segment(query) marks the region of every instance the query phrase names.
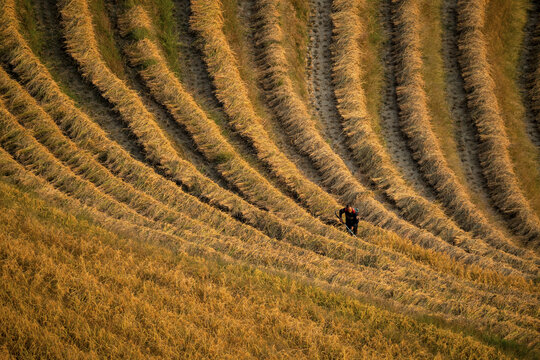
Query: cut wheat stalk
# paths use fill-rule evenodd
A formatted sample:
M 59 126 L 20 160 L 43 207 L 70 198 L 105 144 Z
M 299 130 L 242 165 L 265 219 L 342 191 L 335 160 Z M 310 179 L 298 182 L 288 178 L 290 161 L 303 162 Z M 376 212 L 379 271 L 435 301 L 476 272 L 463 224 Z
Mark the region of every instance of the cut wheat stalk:
M 5 13 L 0 15 L 2 25 L 0 29 L 2 57 L 12 65 L 13 71 L 19 75 L 28 89 L 54 118 L 61 129 L 76 141 L 78 145 L 93 153 L 114 174 L 163 202 L 209 224 L 227 234 L 244 238 L 258 237 L 259 233 L 239 222 L 231 221 L 228 216 L 184 193 L 174 184 L 158 175 L 150 168 L 131 158 L 126 151 L 107 138 L 106 134 L 63 93 L 52 79 L 47 70 L 32 53 L 18 32 L 12 16 L 13 7 L 8 6 Z M 378 246 L 396 251 L 441 271 L 484 283 L 491 283 L 495 281 L 508 282 L 505 277 L 500 280 L 500 275 L 472 264 L 464 264 L 440 253 L 424 249 L 390 233 L 366 225 L 360 236 L 376 246 L 371 245 L 356 238 L 353 244 L 369 252 L 374 256 L 387 256 L 394 263 L 402 262 L 399 256 L 386 250 L 381 250 Z M 269 235 L 278 239 L 285 239 L 311 235 L 299 233 L 299 229 L 278 222 L 276 227 L 269 227 L 267 221 L 271 221 L 276 224 L 272 217 L 266 218 L 257 214 L 235 206 L 213 183 L 208 186 L 203 182 L 201 187 L 195 187 L 206 201 L 257 228 Z M 350 243 L 353 239 L 338 231 L 328 232 L 330 237 L 346 243 Z
M 483 31 L 486 1 L 482 0 L 463 1 L 459 0 L 457 4 L 458 61 L 467 95 L 467 104 L 478 135 L 478 154 L 484 177 L 493 203 L 506 218 L 510 227 L 516 235 L 524 236 L 524 244 L 536 249 L 540 246 L 540 222 L 521 191 L 514 171 L 508 151 L 509 143 L 499 106 L 494 90 L 495 84 L 489 72 L 490 66 L 487 60 L 486 43 Z
M 144 146 L 149 161 L 160 165 L 171 178 L 196 180 L 211 181 L 200 176 L 192 164 L 180 158 L 157 125 L 151 113 L 146 109 L 138 95 L 123 82 L 114 75 L 101 58 L 93 32 L 93 28 L 86 1 L 60 2 L 60 9 L 68 53 L 77 61 L 81 68 L 82 74 L 90 80 L 116 109 Z M 243 159 L 239 158 L 232 147 L 227 143 L 220 143 L 217 148 L 207 144 L 198 148 L 205 151 L 207 158 L 215 164 L 222 175 L 250 201 L 260 207 L 271 210 L 285 220 L 289 220 L 310 231 L 320 234 L 326 233 L 327 229 L 322 223 L 308 214 L 289 198 L 282 194 L 250 167 Z M 243 209 L 257 212 L 255 207 L 242 202 Z
M 278 20 L 277 0 L 258 0 L 255 6 L 257 18 L 255 22 L 255 42 L 260 52 L 260 65 L 263 76 L 262 82 L 268 96 L 268 102 L 279 118 L 286 132 L 299 151 L 309 157 L 329 188 L 344 201 L 358 204 L 361 215 L 366 221 L 396 232 L 402 236 L 415 239 L 422 246 L 435 248 L 444 251 L 462 253 L 463 248 L 475 254 L 485 253 L 486 247 L 474 240 L 447 218 L 443 221 L 431 223 L 431 233 L 401 219 L 391 213 L 372 197 L 371 193 L 360 184 L 351 174 L 344 163 L 323 139 L 316 129 L 306 107 L 294 90 L 286 70 L 287 62 L 281 42 L 283 34 Z M 196 0 L 193 4 L 200 3 L 200 12 L 192 6 L 193 14 L 199 14 L 203 18 L 215 13 L 219 7 L 216 2 Z M 456 245 L 449 247 L 441 238 L 451 245 Z
M 427 95 L 424 88 L 424 82 L 421 70 L 423 65 L 420 44 L 418 24 L 418 4 L 416 0 L 405 0 L 391 2 L 391 19 L 393 27 L 392 32 L 393 68 L 396 75 L 396 91 L 399 110 L 399 121 L 400 127 L 407 139 L 407 143 L 420 170 L 425 181 L 432 186 L 441 202 L 447 211 L 455 220 L 461 226 L 492 246 L 519 256 L 525 256 L 525 251 L 505 241 L 501 233 L 493 229 L 484 216 L 477 210 L 455 175 L 448 165 L 440 147 L 437 139 L 431 128 L 431 117 L 427 104 Z M 518 258 L 494 251 L 493 256 L 505 257 L 510 263 Z M 534 256 L 529 253 L 529 257 Z

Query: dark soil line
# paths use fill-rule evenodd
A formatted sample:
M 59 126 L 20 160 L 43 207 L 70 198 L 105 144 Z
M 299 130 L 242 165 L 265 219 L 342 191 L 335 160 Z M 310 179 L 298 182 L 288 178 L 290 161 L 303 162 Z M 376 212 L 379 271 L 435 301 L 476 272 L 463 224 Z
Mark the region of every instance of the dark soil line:
M 489 223 L 511 239 L 512 234 L 506 226 L 503 216 L 494 205 L 489 194 L 478 155 L 478 142 L 476 129 L 469 113 L 463 79 L 458 62 L 456 0 L 443 0 L 442 11 L 443 34 L 442 45 L 443 57 L 446 75 L 447 97 L 451 115 L 455 122 L 457 148 L 463 170 L 470 190 L 482 199 L 483 203 L 488 204 L 489 208 L 481 210 L 488 211 L 489 218 L 497 220 Z
M 526 127 L 526 131 L 532 143 L 540 148 L 540 124 L 538 120 L 540 110 L 533 110 L 533 95 L 531 92 L 534 81 L 534 73 L 540 66 L 540 2 L 536 1 L 532 5 L 527 14 L 527 22 L 524 28 L 524 37 L 520 56 L 519 65 L 520 74 L 519 83 L 524 106 L 526 112 L 524 118 Z
M 432 202 L 436 201 L 436 195 L 432 187 L 424 181 L 421 171 L 413 157 L 407 144 L 407 140 L 400 127 L 399 110 L 397 102 L 396 85 L 396 81 L 393 69 L 393 58 L 391 52 L 391 35 L 392 30 L 391 21 L 391 10 L 389 5 L 383 1 L 381 4 L 381 17 L 383 20 L 383 29 L 386 34 L 386 42 L 381 55 L 383 60 L 383 64 L 385 71 L 385 84 L 380 116 L 380 121 L 386 148 L 393 162 L 404 178 L 419 195 Z

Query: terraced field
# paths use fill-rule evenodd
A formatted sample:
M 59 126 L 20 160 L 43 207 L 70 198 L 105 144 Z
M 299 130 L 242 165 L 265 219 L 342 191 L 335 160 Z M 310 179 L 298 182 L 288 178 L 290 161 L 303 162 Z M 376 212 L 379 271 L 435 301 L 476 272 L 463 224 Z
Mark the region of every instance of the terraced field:
M 540 5 L 528 0 L 0 0 L 0 354 L 2 358 L 122 358 L 459 359 L 540 358 Z M 361 218 L 357 236 L 350 236 L 334 214 L 346 204 L 354 204 Z

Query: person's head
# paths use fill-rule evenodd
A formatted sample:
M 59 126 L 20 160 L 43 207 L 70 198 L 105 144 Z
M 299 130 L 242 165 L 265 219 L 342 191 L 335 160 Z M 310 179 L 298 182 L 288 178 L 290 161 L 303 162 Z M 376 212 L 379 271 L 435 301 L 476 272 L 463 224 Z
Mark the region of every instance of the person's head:
M 348 212 L 352 212 L 353 210 L 352 206 L 349 204 L 347 204 L 346 207 L 346 211 Z

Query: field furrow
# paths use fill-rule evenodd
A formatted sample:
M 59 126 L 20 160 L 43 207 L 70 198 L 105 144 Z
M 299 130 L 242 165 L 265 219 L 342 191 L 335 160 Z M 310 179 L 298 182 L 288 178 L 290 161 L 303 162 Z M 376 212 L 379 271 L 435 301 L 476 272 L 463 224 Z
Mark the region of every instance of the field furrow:
M 540 223 L 537 216 L 531 208 L 519 187 L 512 165 L 508 151 L 509 144 L 497 99 L 494 92 L 494 82 L 489 74 L 485 41 L 482 31 L 486 5 L 484 1 L 475 1 L 458 1 L 456 9 L 457 15 L 458 48 L 459 50 L 458 59 L 467 95 L 467 104 L 476 130 L 479 143 L 478 154 L 491 199 L 495 205 L 505 216 L 511 229 L 517 234 L 524 237 L 524 243 L 534 248 L 538 247 L 538 242 L 540 238 Z
M 455 220 L 458 224 L 495 248 L 510 252 L 515 255 L 521 255 L 526 252 L 505 241 L 503 235 L 491 227 L 487 220 L 476 208 L 459 182 L 456 176 L 447 164 L 436 137 L 431 129 L 431 116 L 428 108 L 424 82 L 421 71 L 423 65 L 420 49 L 418 23 L 418 3 L 414 0 L 405 0 L 391 3 L 392 19 L 392 47 L 394 55 L 394 68 L 397 80 L 396 87 L 397 99 L 400 112 L 400 125 L 402 130 L 407 137 L 409 147 L 422 172 L 425 179 L 435 190 L 439 199 L 447 211 Z
M 540 354 L 539 186 L 537 109 L 539 4 L 529 0 L 0 0 L 0 349 L 0 359 L 66 358 L 111 359 L 211 358 L 244 359 L 537 359 Z M 345 203 L 359 210 L 356 237 L 335 215 Z
M 328 186 L 344 201 L 356 204 L 359 208 L 363 219 L 396 232 L 402 236 L 415 239 L 423 246 L 440 248 L 461 252 L 463 248 L 470 252 L 482 251 L 477 248 L 477 242 L 473 241 L 469 236 L 449 220 L 444 223 L 438 222 L 423 224 L 430 227 L 433 234 L 445 239 L 446 243 L 442 242 L 439 238 L 404 221 L 388 211 L 372 197 L 371 193 L 355 180 L 341 160 L 321 137 L 310 118 L 305 106 L 292 89 L 291 82 L 286 73 L 286 59 L 280 44 L 282 33 L 278 22 L 277 3 L 273 1 L 262 1 L 258 3 L 258 16 L 256 21 L 257 35 L 256 41 L 261 53 L 261 61 L 265 75 L 265 87 L 268 94 L 269 102 L 281 119 L 284 129 L 301 152 L 310 157 Z M 448 248 L 448 243 L 455 246 Z

